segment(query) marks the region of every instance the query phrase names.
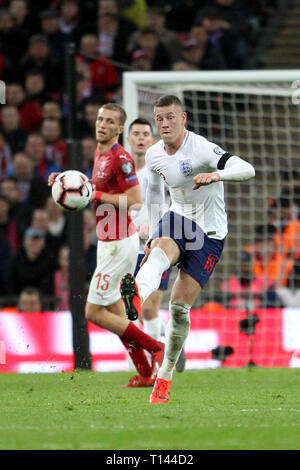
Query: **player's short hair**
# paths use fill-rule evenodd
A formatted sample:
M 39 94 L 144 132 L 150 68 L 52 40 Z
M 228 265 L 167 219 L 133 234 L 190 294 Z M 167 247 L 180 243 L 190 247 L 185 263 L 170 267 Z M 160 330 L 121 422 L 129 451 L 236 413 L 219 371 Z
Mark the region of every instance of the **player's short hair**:
M 154 104 L 154 108 L 157 107 L 164 107 L 172 105 L 175 105 L 180 107 L 183 108 L 183 105 L 180 99 L 175 95 L 165 95 L 158 98 Z
M 153 134 L 153 128 L 151 122 L 144 118 L 143 118 L 140 117 L 131 122 L 131 123 L 129 127 L 129 132 L 130 132 L 133 126 L 136 125 L 145 125 L 149 126 L 150 129 L 152 134 Z
M 127 115 L 125 110 L 122 106 L 117 103 L 106 103 L 101 106 L 101 108 L 102 108 L 114 111 L 118 111 L 119 113 L 120 119 L 119 117 L 120 125 L 124 125 L 127 118 Z

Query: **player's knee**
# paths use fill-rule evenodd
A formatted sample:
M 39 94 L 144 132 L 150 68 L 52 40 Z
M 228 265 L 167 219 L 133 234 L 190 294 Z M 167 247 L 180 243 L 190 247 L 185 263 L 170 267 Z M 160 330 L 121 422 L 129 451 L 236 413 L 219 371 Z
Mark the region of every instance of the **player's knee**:
M 170 308 L 171 320 L 173 329 L 179 331 L 184 331 L 182 330 L 188 331 L 190 327 L 190 312 L 191 306 L 185 303 L 176 301 L 170 301 L 169 308 Z
M 153 306 L 149 305 L 143 305 L 142 311 L 143 319 L 147 320 L 151 320 L 157 317 L 158 316 L 157 312 L 154 308 Z
M 99 314 L 98 316 L 99 311 L 99 307 L 93 305 L 89 303 L 87 303 L 85 307 L 85 319 L 93 323 L 96 323 L 96 320 L 98 325 L 99 321 Z

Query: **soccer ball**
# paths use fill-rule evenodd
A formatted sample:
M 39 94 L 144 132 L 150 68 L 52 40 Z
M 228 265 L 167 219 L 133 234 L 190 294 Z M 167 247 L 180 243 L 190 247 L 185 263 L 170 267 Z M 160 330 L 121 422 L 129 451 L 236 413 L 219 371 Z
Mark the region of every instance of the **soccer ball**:
M 55 203 L 65 211 L 78 211 L 86 207 L 89 202 L 93 192 L 93 188 L 86 175 L 76 170 L 69 170 L 59 174 L 56 178 L 52 186 L 52 196 Z

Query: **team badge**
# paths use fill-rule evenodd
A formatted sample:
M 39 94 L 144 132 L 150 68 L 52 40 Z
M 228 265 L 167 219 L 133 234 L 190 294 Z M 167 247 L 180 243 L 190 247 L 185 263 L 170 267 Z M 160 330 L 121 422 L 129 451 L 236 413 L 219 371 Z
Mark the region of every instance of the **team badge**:
M 180 170 L 181 172 L 184 176 L 188 176 L 192 174 L 193 174 L 193 170 L 191 162 L 191 160 L 183 160 L 179 162 L 180 166 Z
M 132 171 L 133 170 L 133 166 L 131 162 L 127 162 L 122 164 L 122 170 L 125 174 L 129 175 Z

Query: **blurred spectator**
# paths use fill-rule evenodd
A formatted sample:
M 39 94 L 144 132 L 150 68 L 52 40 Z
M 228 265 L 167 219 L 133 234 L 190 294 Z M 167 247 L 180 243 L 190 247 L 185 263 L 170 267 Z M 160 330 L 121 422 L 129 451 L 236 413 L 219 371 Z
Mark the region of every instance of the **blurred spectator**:
M 22 236 L 28 226 L 29 226 L 31 218 L 31 207 L 27 204 L 20 201 L 20 199 L 17 182 L 14 177 L 10 177 L 3 180 L 0 184 L 0 194 L 5 196 L 10 205 L 9 216 L 10 220 L 14 220 L 17 221 L 19 228 L 20 236 Z
M 20 292 L 17 305 L 18 312 L 23 313 L 39 313 L 43 311 L 42 302 L 40 293 L 38 289 L 33 287 L 26 287 Z
M 97 36 L 94 34 L 87 34 L 81 37 L 79 54 L 77 57 L 77 61 L 86 63 L 90 67 L 92 85 L 98 89 L 97 95 L 103 96 L 102 99 L 106 99 L 106 95 L 114 91 L 120 80 L 115 66 L 101 59 L 99 52 L 99 45 Z
M 86 29 L 89 29 L 88 25 L 86 25 L 80 21 L 80 15 L 79 0 L 62 0 L 60 10 L 60 30 L 64 37 L 64 40 L 67 41 L 75 42 L 76 46 L 78 47 L 81 36 L 83 35 Z
M 82 62 L 75 64 L 78 72 L 76 76 L 76 90 L 77 108 L 80 114 L 83 108 L 86 103 L 96 95 L 96 89 L 92 82 L 91 76 L 91 72 L 88 64 Z
M 26 203 L 33 207 L 44 207 L 46 199 L 50 191 L 46 181 L 40 175 L 34 175 L 33 163 L 27 154 L 20 152 L 13 157 L 13 165 L 9 176 L 13 176 L 17 183 L 20 200 L 21 201 Z
M 47 118 L 43 120 L 41 129 L 41 133 L 45 140 L 46 148 L 46 158 L 47 162 L 55 165 L 61 169 L 65 169 L 67 162 L 67 146 L 65 141 L 61 138 L 62 132 L 60 120 Z
M 0 129 L 0 181 L 7 176 L 10 165 L 11 167 L 12 160 L 11 155 L 11 151 L 9 145 L 6 141 L 3 133 Z
M 95 139 L 91 137 L 86 137 L 81 140 L 82 147 L 82 160 L 83 172 L 90 180 L 92 177 L 92 172 L 94 161 L 94 153 L 96 149 L 97 144 Z
M 64 50 L 65 43 L 66 39 L 64 34 L 60 31 L 60 15 L 59 11 L 55 10 L 44 10 L 40 15 L 40 21 L 42 33 L 47 39 L 49 45 L 53 53 L 58 60 L 63 60 L 65 51 Z
M 35 103 L 39 106 L 40 122 L 37 128 L 41 125 L 42 116 L 41 107 L 43 103 L 47 98 L 47 95 L 45 91 L 45 82 L 43 74 L 37 70 L 32 70 L 27 73 L 25 79 L 25 91 L 28 99 L 31 103 Z
M 208 9 L 210 12 L 212 7 L 214 11 L 214 17 L 213 22 L 215 27 L 217 22 L 219 22 L 219 29 L 222 30 L 224 35 L 226 30 L 228 33 L 228 40 L 230 36 L 233 40 L 234 48 L 232 52 L 234 63 L 238 68 L 244 68 L 248 51 L 248 42 L 252 42 L 252 37 L 255 33 L 256 26 L 255 26 L 251 16 L 251 7 L 249 7 L 249 3 L 241 2 L 238 0 L 214 0 L 204 7 L 206 8 L 201 7 L 196 15 L 195 24 L 201 24 Z M 228 50 L 228 58 L 230 53 Z
M 182 57 L 190 66 L 194 67 L 199 70 L 222 70 L 226 69 L 226 64 L 224 58 L 221 53 L 216 50 L 213 45 L 209 42 L 206 31 L 202 26 L 198 26 L 198 37 L 202 36 L 202 39 L 191 38 L 187 39 L 183 42 L 183 46 Z
M 237 266 L 238 274 L 229 278 L 227 281 L 221 283 L 221 290 L 230 296 L 229 307 L 241 309 L 270 308 L 281 306 L 281 302 L 272 286 L 272 282 L 263 277 L 254 275 L 252 258 L 250 254 L 244 251 L 241 254 L 238 260 Z
M 8 9 L 1 8 L 0 15 L 0 40 L 2 45 L 2 49 L 4 56 L 9 58 L 13 62 L 15 69 L 14 78 L 18 77 L 18 65 L 19 61 L 25 52 L 27 47 L 27 40 L 26 33 L 21 29 L 17 28 L 17 23 L 13 16 Z
M 246 51 L 241 57 L 240 53 L 241 49 L 239 46 L 239 38 L 235 37 L 231 31 L 231 27 L 227 26 L 218 10 L 214 8 L 209 8 L 204 11 L 201 24 L 207 33 L 209 40 L 216 50 L 220 52 L 226 61 L 226 68 L 235 69 L 239 69 L 244 68 L 246 56 Z M 197 27 L 196 23 L 195 27 Z
M 46 146 L 44 137 L 38 133 L 30 133 L 27 138 L 24 150 L 25 152 L 30 158 L 33 164 L 34 174 L 42 176 L 47 182 L 48 177 L 51 172 L 57 172 L 62 171 L 60 167 L 46 160 Z
M 97 102 L 90 101 L 85 104 L 82 117 L 79 121 L 79 135 L 81 139 L 85 138 L 86 137 L 90 137 L 94 138 L 95 136 L 95 124 L 100 104 Z
M 36 25 L 33 20 L 33 15 L 30 15 L 28 7 L 26 0 L 11 0 L 9 7 L 9 13 L 13 16 L 16 25 L 16 29 L 23 32 L 27 39 L 35 31 Z
M 0 80 L 2 80 L 8 83 L 14 79 L 14 69 L 13 64 L 9 57 L 4 55 L 2 46 L 1 37 L 0 35 Z
M 158 34 L 154 29 L 149 28 L 145 28 L 139 32 L 136 44 L 136 49 L 131 51 L 131 60 L 135 61 L 135 53 L 142 55 L 150 61 L 150 70 L 169 70 L 172 62 L 171 57 L 164 45 L 160 42 Z M 130 63 L 133 65 L 133 62 Z
M 6 97 L 7 105 L 15 106 L 18 108 L 20 116 L 20 126 L 26 131 L 30 131 L 38 129 L 40 127 L 42 120 L 42 113 L 39 104 L 33 101 L 26 100 L 26 94 L 24 88 L 21 83 L 12 83 L 7 85 L 6 90 Z
M 0 296 L 6 296 L 8 292 L 9 287 L 9 283 L 8 279 L 11 262 L 11 247 L 9 242 L 6 237 L 0 228 Z M 1 201 L 0 204 L 1 206 Z
M 20 121 L 20 114 L 17 107 L 11 105 L 7 105 L 2 108 L 1 119 L 2 117 L 2 133 L 5 140 L 9 148 L 10 153 L 13 154 L 23 149 L 25 144 L 26 138 L 26 132 L 21 128 Z
M 48 100 L 43 103 L 42 108 L 42 112 L 44 120 L 45 119 L 49 118 L 50 119 L 55 119 L 61 121 L 63 118 L 62 111 L 60 106 L 58 102 L 53 100 Z
M 0 232 L 3 238 L 8 242 L 10 246 L 10 250 L 11 254 L 15 254 L 19 246 L 21 235 L 21 231 L 20 226 L 17 220 L 10 217 L 10 203 L 8 199 L 4 195 L 0 195 Z
M 164 47 L 168 53 L 172 61 L 176 60 L 180 54 L 181 48 L 181 43 L 178 38 L 174 31 L 166 27 L 166 14 L 163 9 L 157 6 L 147 7 L 145 18 L 145 23 L 144 27 L 154 30 L 157 34 L 158 40 Z M 127 50 L 131 51 L 139 48 L 139 39 L 141 34 L 142 28 L 141 29 L 132 34 L 130 38 L 127 46 Z
M 262 277 L 272 284 L 277 288 L 279 286 L 287 286 L 289 276 L 293 268 L 293 260 L 291 256 L 277 250 L 275 241 L 276 229 L 274 225 L 269 224 L 265 225 L 260 225 L 255 228 L 255 247 L 253 271 L 254 275 Z
M 57 300 L 56 303 L 56 310 L 63 311 L 70 311 L 70 300 L 69 277 L 69 265 L 70 251 L 68 246 L 62 246 L 59 251 L 58 259 L 58 263 L 59 267 L 55 272 L 54 277 L 54 294 Z
M 23 288 L 30 286 L 38 288 L 43 295 L 53 295 L 53 287 L 54 265 L 45 247 L 46 246 L 45 233 L 40 229 L 35 229 L 29 226 L 24 235 L 23 245 L 22 245 L 13 259 L 11 265 L 9 280 L 10 285 L 9 289 L 11 294 L 20 294 Z
M 43 34 L 35 34 L 30 37 L 27 54 L 22 59 L 20 65 L 20 71 L 22 80 L 24 80 L 27 72 L 33 69 L 37 69 L 44 76 L 46 93 L 51 93 L 54 98 L 62 89 L 64 82 L 64 76 L 61 64 L 52 52 L 47 39 Z
M 48 196 L 46 203 L 46 211 L 47 209 L 49 219 L 48 228 L 49 233 L 54 237 L 58 238 L 60 245 L 67 242 L 67 220 L 65 212 L 56 204 L 51 196 Z
M 43 231 L 45 235 L 45 247 L 49 257 L 52 261 L 54 266 L 56 266 L 58 259 L 58 253 L 59 249 L 65 241 L 65 234 L 59 233 L 55 235 L 51 234 L 49 228 L 50 222 L 50 218 L 47 209 L 43 208 L 37 208 L 33 210 L 32 216 L 31 225 L 34 229 L 39 229 Z
M 97 25 L 97 33 L 99 40 L 99 49 L 100 55 L 112 59 L 121 63 L 124 63 L 126 56 L 126 46 L 130 36 L 137 29 L 134 23 L 121 17 L 117 2 L 114 0 L 100 0 L 99 5 Z M 122 70 L 118 70 L 118 72 L 122 72 Z
M 148 53 L 141 49 L 136 49 L 132 54 L 131 59 L 131 63 L 130 65 L 135 69 L 141 71 L 151 71 L 152 69 L 152 62 L 150 57 Z

